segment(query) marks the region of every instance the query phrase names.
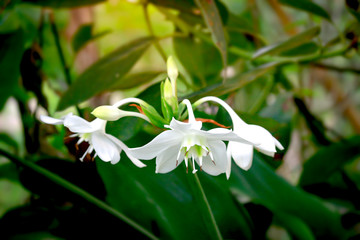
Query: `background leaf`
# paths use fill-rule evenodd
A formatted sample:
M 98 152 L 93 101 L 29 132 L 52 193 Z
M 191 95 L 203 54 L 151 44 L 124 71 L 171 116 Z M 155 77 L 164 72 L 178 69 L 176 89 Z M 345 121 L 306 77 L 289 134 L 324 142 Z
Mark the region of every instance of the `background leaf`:
M 77 104 L 103 91 L 110 89 L 112 85 L 126 74 L 132 67 L 150 45 L 152 42 L 152 38 L 143 38 L 131 42 L 119 48 L 98 61 L 91 66 L 81 75 L 78 78 L 63 95 L 59 104 L 58 110 L 62 110 L 69 106 Z M 91 79 L 91 84 L 88 83 Z
M 267 46 L 260 49 L 259 49 L 254 53 L 252 58 L 255 59 L 264 55 L 269 54 L 273 54 L 285 51 L 299 46 L 303 44 L 308 42 L 320 33 L 320 29 L 319 27 L 315 27 L 310 29 L 309 29 L 283 42 Z
M 278 1 L 282 4 L 293 8 L 302 10 L 313 14 L 321 17 L 329 21 L 331 21 L 331 18 L 328 12 L 323 9 L 322 7 L 315 3 L 309 0 L 280 0 Z

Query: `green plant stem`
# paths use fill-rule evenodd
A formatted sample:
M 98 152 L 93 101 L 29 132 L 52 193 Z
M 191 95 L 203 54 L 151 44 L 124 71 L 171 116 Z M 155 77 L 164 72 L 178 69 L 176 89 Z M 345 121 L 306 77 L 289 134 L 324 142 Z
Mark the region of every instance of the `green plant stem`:
M 66 83 L 70 86 L 72 82 L 70 73 L 70 69 L 66 62 L 65 56 L 62 49 L 60 41 L 60 37 L 58 31 L 55 21 L 53 12 L 51 12 L 50 15 L 50 23 L 52 32 L 54 36 L 56 48 L 59 55 L 60 60 L 62 65 L 65 77 Z M 78 113 L 82 118 L 83 116 L 81 115 L 83 115 L 81 110 L 76 104 L 75 107 Z
M 106 203 L 100 200 L 77 186 L 55 174 L 40 166 L 39 166 L 32 162 L 16 157 L 11 154 L 0 149 L 0 155 L 4 156 L 16 164 L 29 169 L 45 177 L 56 184 L 63 187 L 68 190 L 77 195 L 81 197 L 85 200 L 93 204 L 103 210 L 111 214 L 134 228 L 143 234 L 151 239 L 158 239 L 157 237 L 137 223 L 120 212 L 110 206 Z
M 204 219 L 205 224 L 212 239 L 222 240 L 223 239 L 221 235 L 221 233 L 217 225 L 215 218 L 213 214 L 205 193 L 203 189 L 199 178 L 198 177 L 197 173 L 194 174 L 190 173 L 189 175 L 189 179 L 191 187 L 193 191 L 195 199 L 198 204 L 199 209 L 201 212 Z M 193 168 L 191 161 L 189 161 L 189 168 Z
M 155 35 L 152 27 L 151 22 L 148 11 L 148 3 L 144 3 L 146 4 L 143 4 L 143 10 L 146 23 L 150 36 L 155 38 L 155 40 L 154 45 L 157 50 L 165 62 L 167 61 L 167 59 L 166 55 L 164 51 L 161 47 L 158 41 L 158 39 Z

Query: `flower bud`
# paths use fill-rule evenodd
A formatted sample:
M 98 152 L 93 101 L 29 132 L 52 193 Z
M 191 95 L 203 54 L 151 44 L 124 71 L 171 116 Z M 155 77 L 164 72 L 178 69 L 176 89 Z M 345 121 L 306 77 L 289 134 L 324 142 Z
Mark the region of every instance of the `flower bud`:
M 167 72 L 171 82 L 173 94 L 173 96 L 177 97 L 177 93 L 176 82 L 178 75 L 178 70 L 176 66 L 176 64 L 172 56 L 170 56 L 167 61 Z
M 111 121 L 115 121 L 124 116 L 123 111 L 119 109 L 116 107 L 109 105 L 102 105 L 104 106 L 100 106 L 94 109 L 91 113 L 92 114 L 96 117 L 104 120 Z

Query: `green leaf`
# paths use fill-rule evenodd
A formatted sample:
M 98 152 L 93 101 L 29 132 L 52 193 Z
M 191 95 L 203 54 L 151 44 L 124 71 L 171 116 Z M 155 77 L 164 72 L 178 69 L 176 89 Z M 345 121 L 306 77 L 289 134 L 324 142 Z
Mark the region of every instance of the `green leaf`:
M 276 212 L 275 215 L 275 219 L 283 226 L 284 226 L 293 237 L 300 240 L 315 240 L 315 237 L 311 230 L 304 221 L 303 221 L 295 216 L 280 212 Z
M 216 48 L 212 44 L 196 38 L 192 37 L 186 38 L 173 38 L 173 44 L 177 57 L 190 75 L 196 85 L 204 87 L 210 83 L 209 80 L 213 78 L 219 74 L 222 68 L 222 63 L 221 56 Z
M 302 186 L 326 181 L 332 174 L 341 169 L 347 163 L 353 160 L 360 155 L 360 136 L 356 136 L 349 139 L 336 143 L 330 145 L 322 148 L 318 151 L 309 159 L 305 162 L 304 167 L 299 183 Z
M 187 178 L 191 177 L 186 174 L 186 170 L 181 165 L 175 170 L 166 174 L 155 174 L 154 161 L 146 161 L 147 167 L 140 169 L 136 167 L 124 156 L 119 164 L 113 165 L 108 164 L 99 161 L 97 165 L 100 174 L 103 180 L 108 193 L 107 200 L 110 205 L 134 219 L 147 228 L 157 229 L 159 238 L 164 239 L 188 239 L 191 232 L 191 239 L 212 239 L 205 227 L 204 220 L 191 192 L 191 187 Z M 210 204 L 214 210 L 215 217 L 224 238 L 229 239 L 251 239 L 250 227 L 247 222 L 247 218 L 239 211 L 227 189 L 226 185 L 222 185 L 218 184 L 215 178 L 205 174 L 201 174 L 201 181 Z
M 297 47 L 284 51 L 280 53 L 280 56 L 293 57 L 301 56 L 305 55 L 316 54 L 320 49 L 318 45 L 314 42 L 307 42 L 309 43 L 305 43 Z
M 95 4 L 106 1 L 104 0 L 24 0 L 22 1 L 38 5 L 43 7 L 60 8 L 68 8 L 86 6 Z
M 282 62 L 272 62 L 265 64 L 261 65 L 247 72 L 239 74 L 227 80 L 224 84 L 220 83 L 217 83 L 184 97 L 193 101 L 194 101 L 203 97 L 211 95 L 216 96 L 220 96 L 241 88 L 257 79 L 261 76 L 271 71 L 276 67 L 282 64 Z
M 255 59 L 262 56 L 269 54 L 274 54 L 292 49 L 301 45 L 308 42 L 315 37 L 320 33 L 320 27 L 316 26 L 316 27 L 311 28 L 299 34 L 294 36 L 287 40 L 286 41 L 264 47 L 259 49 L 253 54 L 252 59 Z
M 82 48 L 88 43 L 91 41 L 96 39 L 108 33 L 110 31 L 105 31 L 94 35 L 93 32 L 93 24 L 85 24 L 81 26 L 74 35 L 72 41 L 72 46 L 74 51 L 77 52 Z
M 137 87 L 145 83 L 152 81 L 156 82 L 165 79 L 167 75 L 166 73 L 159 71 L 148 71 L 150 72 L 145 72 L 129 74 L 124 77 L 117 80 L 111 87 L 111 89 L 115 90 L 126 89 Z
M 215 45 L 219 50 L 222 57 L 224 69 L 225 68 L 227 67 L 227 44 L 225 36 L 225 33 L 223 25 L 218 9 L 214 0 L 195 0 L 196 3 L 201 10 L 203 17 L 208 28 L 210 29 L 212 36 L 213 41 Z
M 0 35 L 0 70 L 1 74 L 0 83 L 0 110 L 2 109 L 8 97 L 14 93 L 15 89 L 19 85 L 20 69 L 19 67 L 24 49 L 24 35 L 22 30 L 18 30 L 12 33 L 4 34 Z
M 98 61 L 91 66 L 82 74 L 77 79 L 64 94 L 61 99 L 57 110 L 62 110 L 69 106 L 77 104 L 103 91 L 110 90 L 112 85 L 121 78 L 125 76 L 126 74 L 133 66 L 149 46 L 152 42 L 152 38 L 142 38 L 131 42 L 119 48 Z
M 255 151 L 252 167 L 247 171 L 242 170 L 234 164 L 232 166 L 232 172 L 229 180 L 231 186 L 232 192 L 240 197 L 244 195 L 251 198 L 255 202 L 262 204 L 274 212 L 280 211 L 290 215 L 295 216 L 307 224 L 317 236 L 326 236 L 327 239 L 335 238 L 335 239 L 343 237 L 345 232 L 341 224 L 340 214 L 329 207 L 317 197 L 307 193 L 298 188 L 291 185 L 273 171 L 268 165 L 264 163 L 259 154 Z
M 322 7 L 315 3 L 309 0 L 279 0 L 279 3 L 297 9 L 302 10 L 321 17 L 329 21 L 331 21 L 331 18 L 327 11 L 325 11 Z

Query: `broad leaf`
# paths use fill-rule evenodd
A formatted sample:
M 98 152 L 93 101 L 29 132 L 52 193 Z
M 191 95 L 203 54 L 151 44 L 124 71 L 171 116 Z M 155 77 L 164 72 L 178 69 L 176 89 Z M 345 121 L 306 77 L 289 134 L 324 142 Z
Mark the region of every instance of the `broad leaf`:
M 78 78 L 63 95 L 58 107 L 58 110 L 62 110 L 69 106 L 77 104 L 103 91 L 111 89 L 112 85 L 121 78 L 125 76 L 126 74 L 133 66 L 149 46 L 152 42 L 152 38 L 142 38 L 131 42 L 119 48 L 101 59 L 88 68 L 85 72 L 78 77 Z
M 352 138 L 342 141 L 338 143 L 334 143 L 329 146 L 322 148 L 314 154 L 311 158 L 306 161 L 299 183 L 302 186 L 326 181 L 332 174 L 339 170 L 347 163 L 359 156 L 360 156 L 360 135 Z
M 327 11 L 317 4 L 309 0 L 279 0 L 280 3 L 287 6 L 297 9 L 302 10 L 321 17 L 329 21 L 331 21 L 331 18 Z
M 157 230 L 158 236 L 162 239 L 181 239 L 188 238 L 191 232 L 191 238 L 198 239 L 210 239 L 211 237 L 204 226 L 205 224 L 198 208 L 192 194 L 185 168 L 181 165 L 175 170 L 167 174 L 155 174 L 154 165 L 154 160 L 144 162 L 148 165 L 146 168 L 140 169 L 134 166 L 124 157 L 119 164 L 112 165 L 98 161 L 98 170 L 105 184 L 108 193 L 107 200 L 111 206 L 122 211 L 130 217 L 133 218 L 145 227 L 149 229 Z M 201 179 L 218 224 L 224 238 L 250 239 L 251 235 L 250 231 L 250 227 L 247 223 L 247 218 L 243 216 L 234 203 L 231 196 L 224 186 L 218 184 L 214 178 L 204 174 Z
M 252 58 L 255 59 L 262 56 L 269 54 L 275 54 L 281 52 L 286 51 L 299 46 L 305 43 L 307 43 L 312 39 L 317 36 L 320 32 L 320 27 L 314 27 L 312 28 L 307 30 L 297 35 L 292 37 L 286 41 L 271 45 L 261 48 L 254 53 Z
M 324 236 L 328 238 L 339 238 L 343 235 L 345 231 L 341 225 L 340 214 L 330 208 L 318 198 L 305 192 L 298 188 L 291 185 L 271 170 L 271 168 L 261 160 L 260 154 L 255 153 L 252 167 L 247 171 L 243 171 L 233 163 L 232 172 L 229 180 L 233 193 L 240 197 L 244 195 L 251 198 L 253 202 L 257 202 L 267 207 L 274 212 L 280 211 L 287 214 L 295 216 L 307 224 L 312 229 L 316 236 Z
M 219 50 L 221 54 L 223 62 L 224 68 L 228 67 L 227 66 L 227 44 L 225 36 L 225 33 L 223 25 L 218 9 L 214 0 L 195 0 L 196 4 L 198 5 L 201 10 L 202 14 L 207 26 L 210 30 L 212 34 L 212 38 L 215 45 Z

